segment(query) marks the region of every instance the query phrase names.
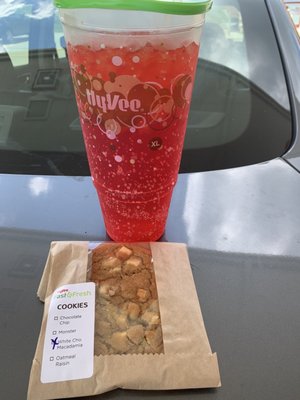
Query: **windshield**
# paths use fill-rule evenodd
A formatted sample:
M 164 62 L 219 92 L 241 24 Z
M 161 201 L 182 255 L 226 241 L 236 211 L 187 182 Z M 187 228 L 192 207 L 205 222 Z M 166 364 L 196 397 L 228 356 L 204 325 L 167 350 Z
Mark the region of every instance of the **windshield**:
M 291 116 L 288 93 L 276 41 L 265 5 L 262 1 L 236 0 L 214 0 L 213 8 L 207 15 L 200 51 L 197 73 L 180 171 L 185 172 L 212 170 L 240 166 L 268 160 L 284 154 L 289 147 L 292 139 Z M 83 176 L 90 174 L 70 74 L 63 31 L 57 12 L 50 0 L 2 0 L 0 7 L 0 58 L 2 78 L 0 82 L 0 173 L 71 175 Z

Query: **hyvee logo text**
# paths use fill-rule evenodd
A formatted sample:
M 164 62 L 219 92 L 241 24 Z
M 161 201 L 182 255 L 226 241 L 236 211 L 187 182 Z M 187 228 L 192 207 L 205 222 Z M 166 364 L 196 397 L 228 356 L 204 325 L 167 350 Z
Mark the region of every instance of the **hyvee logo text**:
M 141 101 L 137 99 L 128 100 L 124 98 L 120 98 L 120 95 L 116 94 L 110 95 L 112 94 L 98 95 L 92 90 L 86 89 L 86 94 L 88 103 L 92 106 L 96 106 L 104 112 L 116 110 L 117 108 L 121 111 L 125 112 L 127 111 L 138 112 L 141 107 Z

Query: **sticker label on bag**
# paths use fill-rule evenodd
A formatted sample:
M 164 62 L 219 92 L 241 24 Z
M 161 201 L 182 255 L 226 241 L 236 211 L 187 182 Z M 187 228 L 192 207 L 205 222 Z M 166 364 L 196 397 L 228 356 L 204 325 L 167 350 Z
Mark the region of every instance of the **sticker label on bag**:
M 49 308 L 45 337 L 41 374 L 41 383 L 47 383 L 88 378 L 93 376 L 95 308 L 95 284 L 91 282 L 65 285 L 54 291 Z

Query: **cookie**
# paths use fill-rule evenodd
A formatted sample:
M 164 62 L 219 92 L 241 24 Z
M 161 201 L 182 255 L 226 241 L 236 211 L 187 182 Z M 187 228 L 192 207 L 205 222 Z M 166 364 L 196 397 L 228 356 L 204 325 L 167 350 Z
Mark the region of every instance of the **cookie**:
M 95 355 L 126 354 L 156 354 L 163 353 L 163 341 L 156 283 L 150 247 L 145 244 L 100 244 L 92 253 L 92 265 L 91 280 L 96 283 Z

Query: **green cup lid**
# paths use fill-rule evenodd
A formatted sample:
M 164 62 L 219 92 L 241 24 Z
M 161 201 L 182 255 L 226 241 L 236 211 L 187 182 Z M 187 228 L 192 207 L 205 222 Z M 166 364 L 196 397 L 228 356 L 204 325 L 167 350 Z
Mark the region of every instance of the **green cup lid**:
M 60 8 L 98 8 L 116 10 L 126 10 L 145 11 L 156 12 L 179 15 L 193 15 L 205 13 L 212 7 L 212 0 L 54 0 L 55 5 Z

